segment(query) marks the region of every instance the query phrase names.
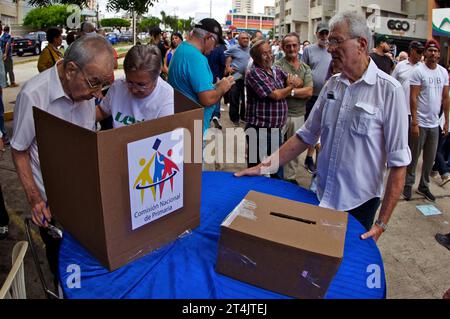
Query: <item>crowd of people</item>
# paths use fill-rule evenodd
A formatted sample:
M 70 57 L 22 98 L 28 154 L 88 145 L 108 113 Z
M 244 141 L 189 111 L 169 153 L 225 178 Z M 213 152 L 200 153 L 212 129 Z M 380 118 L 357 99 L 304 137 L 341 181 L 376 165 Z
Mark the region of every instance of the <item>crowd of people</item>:
M 205 135 L 211 124 L 221 130 L 222 98 L 228 107 L 229 117 L 235 127 L 245 127 L 247 168 L 235 176 L 264 174 L 296 183 L 305 168 L 311 175 L 320 206 L 350 212 L 367 230 L 360 237 L 378 239 L 385 230 L 400 196 L 410 201 L 418 157 L 423 153 L 422 173 L 417 193 L 432 202 L 436 198 L 429 190 L 430 178 L 439 178 L 442 187 L 450 180 L 448 162 L 450 143 L 448 136 L 449 76 L 446 69 L 439 65 L 440 44 L 432 39 L 425 42 L 411 41 L 408 52 L 401 52 L 397 60 L 390 56 L 391 39 L 382 35 L 376 37 L 373 50 L 373 37 L 364 18 L 353 12 L 344 12 L 334 16 L 329 23 L 320 23 L 315 30 L 316 42 L 302 41 L 297 33 L 288 33 L 278 40 L 267 41 L 261 32 L 223 33 L 220 23 L 208 17 L 197 23 L 188 35 L 173 33 L 169 40 L 158 26 L 150 30 L 150 43 L 133 46 L 126 55 L 123 64 L 124 78 L 113 79 L 118 55 L 104 36 L 89 23 L 84 23 L 63 54 L 58 49 L 61 43 L 61 30 L 50 27 L 47 32 L 48 45 L 42 52 L 38 62 L 39 74 L 24 84 L 17 98 L 14 114 L 14 134 L 11 140 L 12 153 L 17 172 L 32 209 L 32 220 L 40 227 L 52 272 L 56 275 L 59 240 L 48 235 L 46 228 L 53 220 L 41 173 L 31 107 L 36 106 L 63 119 L 92 130 L 98 129 L 97 123 L 110 119 L 111 125 L 101 125 L 102 129 L 119 127 L 174 114 L 174 88 L 204 107 L 203 131 Z M 8 42 L 6 41 L 6 55 L 0 63 L 0 88 L 6 86 L 3 70 L 8 73 Z M 7 214 L 0 213 L 0 236 L 7 236 Z M 450 250 L 450 234 L 438 234 L 435 238 Z M 304 152 L 307 156 L 302 166 L 299 155 Z M 0 137 L 6 133 L 1 118 Z M 384 178 L 388 168 L 388 180 L 384 191 Z

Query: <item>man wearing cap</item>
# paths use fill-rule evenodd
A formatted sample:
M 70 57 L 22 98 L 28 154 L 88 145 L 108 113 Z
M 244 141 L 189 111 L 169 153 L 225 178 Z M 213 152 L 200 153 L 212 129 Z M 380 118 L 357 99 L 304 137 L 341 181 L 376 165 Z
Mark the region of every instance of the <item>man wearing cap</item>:
M 376 38 L 374 51 L 370 55 L 371 59 L 373 60 L 379 69 L 390 75 L 394 69 L 395 65 L 393 61 L 387 54 L 390 50 L 390 46 L 391 40 L 387 35 L 378 35 Z
M 319 23 L 316 30 L 316 35 L 318 42 L 315 44 L 307 46 L 304 50 L 302 59 L 311 69 L 313 81 L 313 95 L 306 103 L 306 112 L 304 117 L 306 122 L 313 107 L 325 83 L 331 61 L 331 56 L 327 49 L 328 49 L 328 45 L 329 27 L 327 23 Z M 314 147 L 309 147 L 304 165 L 311 174 L 315 173 L 316 168 L 313 159 L 314 151 Z
M 411 88 L 410 98 L 411 116 L 411 141 L 410 145 L 412 156 L 411 164 L 408 166 L 403 195 L 406 200 L 411 199 L 411 195 L 412 187 L 415 182 L 415 172 L 418 159 L 423 149 L 423 155 L 422 174 L 417 192 L 430 201 L 435 201 L 435 196 L 429 191 L 429 178 L 434 162 L 440 134 L 439 130 L 441 105 L 443 108 L 445 120 L 441 134 L 448 135 L 449 115 L 449 95 L 448 91 L 449 87 L 449 82 L 447 70 L 438 64 L 440 57 L 440 48 L 439 43 L 432 39 L 425 44 L 424 63 L 420 64 L 412 73 L 410 80 Z
M 409 121 L 411 121 L 410 98 L 410 78 L 414 69 L 419 66 L 424 51 L 424 47 L 422 43 L 418 41 L 412 41 L 409 46 L 409 57 L 405 60 L 398 63 L 393 72 L 392 76 L 400 82 L 404 90 L 406 99 L 409 118 Z
M 206 56 L 219 44 L 225 44 L 222 35 L 222 29 L 220 25 L 216 20 L 209 18 L 205 18 L 195 25 L 188 39 L 179 45 L 171 61 L 168 77 L 168 82 L 175 88 L 197 103 L 204 107 L 204 113 L 203 134 L 209 128 L 212 115 L 214 110 L 214 106 L 231 87 L 235 82 L 233 76 L 225 77 L 218 81 L 213 86 L 213 77 Z
M 163 61 L 164 63 L 164 58 L 166 54 L 167 50 L 164 45 L 164 43 L 162 39 L 162 30 L 158 27 L 157 26 L 150 29 L 149 35 L 150 33 L 150 39 L 149 44 L 151 44 L 157 46 L 161 52 L 162 63 Z

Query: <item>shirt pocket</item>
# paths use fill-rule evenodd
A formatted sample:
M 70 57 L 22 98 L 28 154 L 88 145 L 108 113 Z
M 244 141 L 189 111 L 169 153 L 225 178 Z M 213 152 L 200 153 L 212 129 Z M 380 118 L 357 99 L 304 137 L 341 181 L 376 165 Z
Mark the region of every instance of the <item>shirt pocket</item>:
M 369 135 L 377 120 L 377 115 L 379 108 L 372 104 L 361 102 L 356 102 L 351 127 L 352 132 L 356 133 L 356 134 L 365 136 Z

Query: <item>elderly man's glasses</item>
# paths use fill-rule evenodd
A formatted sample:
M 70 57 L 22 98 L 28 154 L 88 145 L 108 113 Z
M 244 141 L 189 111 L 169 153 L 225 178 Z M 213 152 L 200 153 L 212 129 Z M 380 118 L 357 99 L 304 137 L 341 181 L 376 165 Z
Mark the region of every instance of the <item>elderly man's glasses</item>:
M 337 47 L 341 45 L 348 40 L 360 38 L 358 37 L 351 37 L 349 38 L 343 39 L 329 38 L 328 43 L 329 47 Z
M 84 71 L 79 65 L 75 63 L 82 74 L 86 82 L 91 90 L 97 90 L 102 89 L 102 88 L 107 86 L 111 84 L 109 83 L 104 83 L 100 82 L 96 83 L 91 83 L 91 82 L 88 78 Z

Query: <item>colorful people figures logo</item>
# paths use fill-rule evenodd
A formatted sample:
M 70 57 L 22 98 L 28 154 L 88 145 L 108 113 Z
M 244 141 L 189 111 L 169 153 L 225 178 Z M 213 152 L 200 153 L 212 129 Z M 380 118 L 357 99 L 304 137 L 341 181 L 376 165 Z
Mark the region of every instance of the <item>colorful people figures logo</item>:
M 159 186 L 159 195 L 162 199 L 165 184 L 168 180 L 170 183 L 172 193 L 173 191 L 173 179 L 179 170 L 178 166 L 169 158 L 172 156 L 172 150 L 168 149 L 167 156 L 158 151 L 161 144 L 161 140 L 157 138 L 152 148 L 155 152 L 147 163 L 145 158 L 140 158 L 139 165 L 144 167 L 139 174 L 134 184 L 133 188 L 140 191 L 142 204 L 144 201 L 145 190 L 150 188 L 154 199 L 156 201 L 157 190 Z M 153 170 L 153 178 L 151 173 Z

